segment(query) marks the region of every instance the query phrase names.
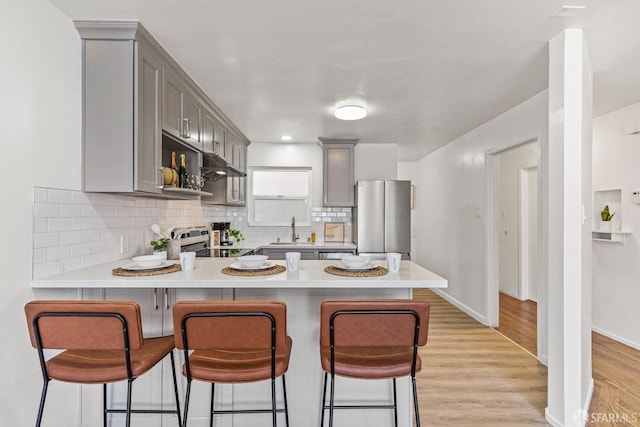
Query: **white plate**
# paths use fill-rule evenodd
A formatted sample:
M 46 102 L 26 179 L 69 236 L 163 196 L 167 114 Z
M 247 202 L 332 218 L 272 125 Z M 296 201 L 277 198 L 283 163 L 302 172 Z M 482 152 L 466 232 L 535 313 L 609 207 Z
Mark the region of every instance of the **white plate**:
M 377 266 L 373 264 L 369 263 L 365 264 L 364 266 L 358 267 L 349 267 L 347 266 L 342 262 L 333 265 L 334 267 L 342 270 L 353 271 L 367 271 L 376 268 Z
M 170 261 L 160 261 L 162 262 L 158 265 L 149 267 L 142 267 L 135 263 L 128 264 L 122 267 L 121 268 L 125 270 L 133 271 L 137 271 L 152 270 L 164 268 L 174 264 L 176 262 Z
M 256 267 L 247 267 L 243 266 L 243 264 L 239 262 L 230 264 L 230 268 L 237 270 L 251 271 L 256 270 L 261 270 L 270 268 L 274 266 L 275 262 L 274 261 L 270 261 L 268 260 L 260 266 Z

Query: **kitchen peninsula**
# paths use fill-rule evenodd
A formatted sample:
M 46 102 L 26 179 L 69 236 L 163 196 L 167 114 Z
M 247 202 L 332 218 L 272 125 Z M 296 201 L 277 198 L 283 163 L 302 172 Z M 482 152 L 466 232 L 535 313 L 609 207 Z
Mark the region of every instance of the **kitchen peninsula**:
M 399 272 L 375 277 L 346 277 L 333 275 L 324 271 L 325 267 L 333 265 L 336 260 L 312 261 L 301 261 L 299 271 L 256 277 L 226 275 L 220 271 L 232 263 L 233 259 L 198 258 L 195 270 L 148 277 L 120 277 L 112 275 L 111 270 L 125 264 L 129 260 L 122 260 L 32 281 L 32 288 L 78 288 L 83 299 L 131 299 L 141 302 L 144 319 L 163 323 L 164 328 L 154 323 L 144 330 L 146 335 L 169 333 L 171 306 L 172 301 L 210 298 L 244 300 L 280 300 L 287 304 L 287 329 L 294 342 L 289 370 L 286 375 L 290 425 L 296 426 L 319 425 L 320 416 L 322 373 L 319 357 L 319 307 L 322 300 L 345 298 L 352 299 L 411 298 L 413 288 L 443 288 L 447 286 L 447 280 L 411 261 L 402 261 Z M 391 382 L 385 381 L 353 380 L 340 378 L 338 399 L 348 399 L 357 404 L 390 401 L 392 394 Z M 234 408 L 245 402 L 263 402 L 267 407 L 270 398 L 269 383 L 265 382 L 250 386 L 244 385 L 226 386 L 216 399 L 216 407 L 230 405 L 232 392 Z M 345 410 L 336 412 L 336 425 L 392 425 L 392 411 L 361 411 Z M 399 426 L 411 426 L 411 397 L 409 380 L 401 379 L 398 383 Z M 194 425 L 207 419 L 209 391 L 204 387 L 190 406 L 190 419 L 199 419 Z M 261 425 L 258 414 L 220 418 L 221 425 L 237 427 Z M 93 402 L 96 396 L 87 396 L 87 400 Z M 285 261 L 275 261 L 282 266 Z M 89 391 L 82 390 L 84 397 Z M 148 297 L 149 301 L 138 301 Z

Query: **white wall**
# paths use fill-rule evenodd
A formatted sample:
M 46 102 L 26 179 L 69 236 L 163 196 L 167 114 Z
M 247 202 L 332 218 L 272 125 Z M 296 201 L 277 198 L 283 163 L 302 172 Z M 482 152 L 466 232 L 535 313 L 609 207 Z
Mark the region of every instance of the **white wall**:
M 499 154 L 500 170 L 500 218 L 499 239 L 500 243 L 499 254 L 499 264 L 500 272 L 499 276 L 500 286 L 500 291 L 516 298 L 521 298 L 519 287 L 520 281 L 520 169 L 537 165 L 538 147 L 536 143 L 532 142 L 510 149 Z
M 0 246 L 1 273 L 0 278 L 0 339 L 7 344 L 3 350 L 0 371 L 3 384 L 0 388 L 0 416 L 4 425 L 25 426 L 34 424 L 42 382 L 36 353 L 29 343 L 23 307 L 28 300 L 54 296 L 49 292 L 33 292 L 30 287 L 32 255 L 32 232 L 33 186 L 41 186 L 80 190 L 81 158 L 81 85 L 80 39 L 71 21 L 45 0 L 9 0 L 3 2 L 0 17 L 0 52 L 3 76 L 0 80 L 0 117 L 5 125 L 0 145 L 4 157 L 2 171 L 5 184 L 0 220 L 4 228 L 5 244 Z M 73 426 L 77 410 L 64 392 L 74 393 L 77 386 L 58 383 L 50 387 L 50 397 L 45 414 L 50 421 L 56 419 L 60 426 Z M 75 291 L 54 292 L 57 298 L 74 297 Z
M 621 228 L 630 230 L 633 234 L 626 236 L 626 244 L 594 241 L 592 270 L 593 274 L 593 330 L 613 338 L 640 350 L 640 312 L 637 305 L 640 300 L 640 287 L 637 282 L 640 274 L 640 206 L 631 203 L 631 193 L 640 189 L 640 135 L 624 135 L 624 126 L 633 121 L 640 122 L 640 102 L 594 119 L 593 157 L 593 190 L 622 189 L 621 211 L 615 213 L 622 220 Z
M 354 151 L 355 155 L 354 168 L 355 180 L 394 180 L 398 179 L 397 144 L 374 144 L 358 143 L 355 147 Z
M 415 242 L 414 260 L 448 279 L 450 285 L 442 294 L 482 322 L 486 322 L 486 309 L 485 292 L 483 280 L 486 274 L 485 253 L 485 195 L 487 179 L 485 172 L 486 153 L 496 152 L 547 135 L 547 91 L 543 91 L 521 104 L 464 135 L 449 144 L 417 161 L 415 225 L 417 238 Z

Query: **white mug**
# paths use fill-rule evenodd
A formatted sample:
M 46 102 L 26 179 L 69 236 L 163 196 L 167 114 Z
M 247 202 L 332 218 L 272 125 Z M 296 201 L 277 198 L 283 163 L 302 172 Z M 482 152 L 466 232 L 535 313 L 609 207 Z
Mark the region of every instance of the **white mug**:
M 181 269 L 184 271 L 190 271 L 194 269 L 196 256 L 195 252 L 181 252 L 179 256 L 180 260 Z
M 299 252 L 286 252 L 285 254 L 287 265 L 288 270 L 293 272 L 298 271 L 299 267 L 299 262 L 301 257 L 301 253 Z
M 400 253 L 387 253 L 386 255 L 387 269 L 391 272 L 398 272 L 400 267 L 401 255 Z

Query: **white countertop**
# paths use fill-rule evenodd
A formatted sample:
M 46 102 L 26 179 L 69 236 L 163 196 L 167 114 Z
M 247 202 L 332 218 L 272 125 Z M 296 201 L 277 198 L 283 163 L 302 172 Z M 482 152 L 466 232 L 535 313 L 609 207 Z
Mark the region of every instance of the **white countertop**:
M 252 277 L 224 275 L 221 270 L 237 260 L 232 258 L 197 258 L 194 270 L 188 272 L 180 271 L 163 275 L 143 277 L 125 277 L 112 275 L 111 270 L 131 263 L 126 259 L 31 281 L 32 288 L 248 288 L 329 288 L 447 288 L 447 280 L 411 261 L 402 261 L 400 271 L 376 277 L 346 277 L 329 274 L 324 271 L 324 267 L 336 264 L 335 260 L 314 261 L 306 260 L 300 262 L 300 269 L 296 272 L 287 271 L 280 274 Z M 377 265 L 385 265 L 384 261 L 371 261 Z M 286 261 L 275 261 L 276 264 L 286 265 Z

